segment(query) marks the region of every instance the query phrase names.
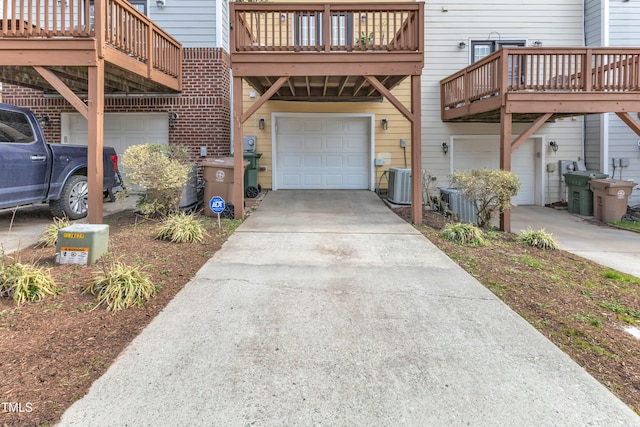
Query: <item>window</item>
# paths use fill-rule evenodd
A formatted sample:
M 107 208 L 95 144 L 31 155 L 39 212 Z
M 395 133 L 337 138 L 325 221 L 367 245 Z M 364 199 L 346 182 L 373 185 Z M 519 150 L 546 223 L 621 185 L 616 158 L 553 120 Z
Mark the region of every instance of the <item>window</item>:
M 136 9 L 142 13 L 142 14 L 147 15 L 147 0 L 129 0 L 129 4 L 130 2 Z
M 476 62 L 480 60 L 503 47 L 522 47 L 526 46 L 526 41 L 506 41 L 494 40 L 492 41 L 471 41 L 472 58 L 472 62 Z
M 33 129 L 26 115 L 22 113 L 11 111 L 4 111 L 0 111 L 0 143 L 30 143 L 35 141 Z
M 472 41 L 471 44 L 472 63 L 480 60 L 503 47 L 522 47 L 526 46 L 526 41 L 510 40 L 505 41 L 497 40 L 490 40 L 488 41 Z M 520 58 L 511 58 L 508 65 L 508 84 L 511 86 L 517 84 L 523 84 L 525 79 L 525 56 L 521 56 Z M 520 76 L 519 79 L 514 79 L 514 64 L 515 66 L 515 76 Z
M 295 44 L 301 46 L 320 46 L 322 43 L 322 13 L 302 13 L 296 15 L 295 36 L 296 37 Z M 331 22 L 331 44 L 343 46 L 353 44 L 353 13 L 337 13 L 332 15 Z
M 147 15 L 147 0 L 129 0 L 129 3 L 135 8 L 143 14 Z M 94 8 L 94 0 L 90 0 L 90 7 L 89 11 L 90 17 L 89 16 L 90 22 L 90 28 L 93 29 L 94 27 L 94 19 L 95 15 Z

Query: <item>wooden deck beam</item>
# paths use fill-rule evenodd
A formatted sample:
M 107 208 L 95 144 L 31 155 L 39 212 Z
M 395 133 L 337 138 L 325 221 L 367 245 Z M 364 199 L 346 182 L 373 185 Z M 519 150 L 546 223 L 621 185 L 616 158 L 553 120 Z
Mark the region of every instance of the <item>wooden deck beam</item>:
M 637 121 L 633 119 L 629 113 L 616 113 L 619 118 L 639 136 L 640 136 L 640 123 Z

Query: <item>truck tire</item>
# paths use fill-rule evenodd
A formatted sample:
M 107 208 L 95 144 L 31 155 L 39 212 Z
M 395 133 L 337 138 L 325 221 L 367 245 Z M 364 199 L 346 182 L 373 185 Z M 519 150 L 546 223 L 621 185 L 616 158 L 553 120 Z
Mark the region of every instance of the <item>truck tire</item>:
M 86 217 L 88 209 L 88 191 L 87 176 L 75 175 L 68 179 L 63 188 L 60 199 L 56 200 L 51 200 L 49 203 L 52 214 L 56 217 L 66 217 L 72 220 L 78 219 Z

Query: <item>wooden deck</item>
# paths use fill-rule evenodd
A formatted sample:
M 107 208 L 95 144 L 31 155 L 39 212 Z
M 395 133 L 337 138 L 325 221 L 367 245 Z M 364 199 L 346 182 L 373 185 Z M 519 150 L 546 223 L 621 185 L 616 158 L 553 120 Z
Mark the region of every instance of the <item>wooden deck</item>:
M 243 77 L 258 93 L 265 93 L 282 76 L 288 76 L 288 81 L 271 96 L 271 100 L 351 101 L 381 99 L 384 95 L 364 76 L 374 76 L 387 89 L 392 89 L 410 75 L 421 75 L 424 64 L 424 38 L 423 3 L 393 3 L 232 3 L 231 16 L 231 60 L 234 75 Z
M 54 93 L 58 90 L 33 66 L 44 67 L 75 93 L 88 93 L 88 67 L 96 65 L 99 60 L 104 60 L 105 93 L 173 93 L 181 91 L 181 72 L 182 48 L 180 44 L 125 0 L 33 0 L 22 2 L 0 0 L 0 81 Z
M 513 114 L 513 122 L 531 122 L 547 112 L 557 117 L 609 112 L 626 113 L 638 111 L 638 100 L 640 96 L 640 48 L 586 48 L 504 48 L 441 81 L 441 116 L 443 121 L 486 122 L 500 122 L 500 111 L 503 106 L 506 113 Z
M 500 169 L 511 170 L 511 154 L 545 123 L 560 117 L 600 113 L 615 113 L 640 137 L 640 123 L 631 116 L 630 112 L 638 112 L 640 103 L 640 49 L 636 48 L 504 48 L 441 81 L 441 119 L 446 122 L 487 122 L 500 123 Z M 514 139 L 512 126 L 513 122 L 531 122 L 530 126 Z M 510 211 L 504 211 L 501 216 L 500 228 L 510 232 Z
M 232 2 L 230 6 L 231 35 L 230 52 L 234 82 L 234 149 L 238 152 L 242 151 L 242 125 L 268 100 L 327 102 L 346 101 L 378 101 L 386 98 L 412 125 L 412 169 L 421 170 L 421 117 L 420 78 L 424 64 L 424 4 L 419 2 L 353 3 L 260 3 Z M 415 223 L 420 224 L 422 220 L 422 198 L 420 174 L 412 174 L 412 216 Z M 411 105 L 404 105 L 390 91 L 406 78 L 411 78 Z M 244 110 L 242 95 L 243 82 L 247 82 L 261 97 Z M 242 157 L 236 157 L 235 182 L 242 182 Z M 238 188 L 234 194 L 234 200 L 242 199 L 242 188 Z M 236 217 L 242 216 L 242 207 L 236 204 Z
M 99 224 L 103 222 L 102 203 L 103 165 L 102 160 L 105 94 L 178 93 L 181 89 L 182 46 L 125 0 L 0 0 L 0 82 L 23 86 L 61 95 L 88 121 L 88 223 Z

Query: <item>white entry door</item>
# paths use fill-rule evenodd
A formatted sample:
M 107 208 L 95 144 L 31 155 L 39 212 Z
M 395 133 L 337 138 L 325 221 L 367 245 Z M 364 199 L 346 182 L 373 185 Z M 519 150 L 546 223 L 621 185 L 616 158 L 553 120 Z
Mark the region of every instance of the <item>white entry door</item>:
M 499 169 L 500 163 L 499 150 L 500 146 L 499 141 L 494 138 L 479 138 L 463 139 L 455 139 L 453 165 L 453 171 L 465 171 L 475 169 Z M 517 195 L 512 198 L 512 203 L 520 205 L 535 205 L 535 164 L 535 145 L 533 139 L 528 139 L 519 148 L 512 153 L 512 170 L 520 179 L 522 186 Z
M 316 115 L 287 116 L 277 117 L 275 149 L 274 157 L 276 161 L 274 171 L 277 189 L 369 189 L 371 161 L 370 117 L 356 117 L 324 116 Z
M 105 113 L 104 120 L 104 145 L 114 147 L 120 157 L 129 146 L 140 144 L 168 144 L 168 117 L 166 113 Z M 62 117 L 62 143 L 87 145 L 88 122 L 79 113 L 64 113 Z

